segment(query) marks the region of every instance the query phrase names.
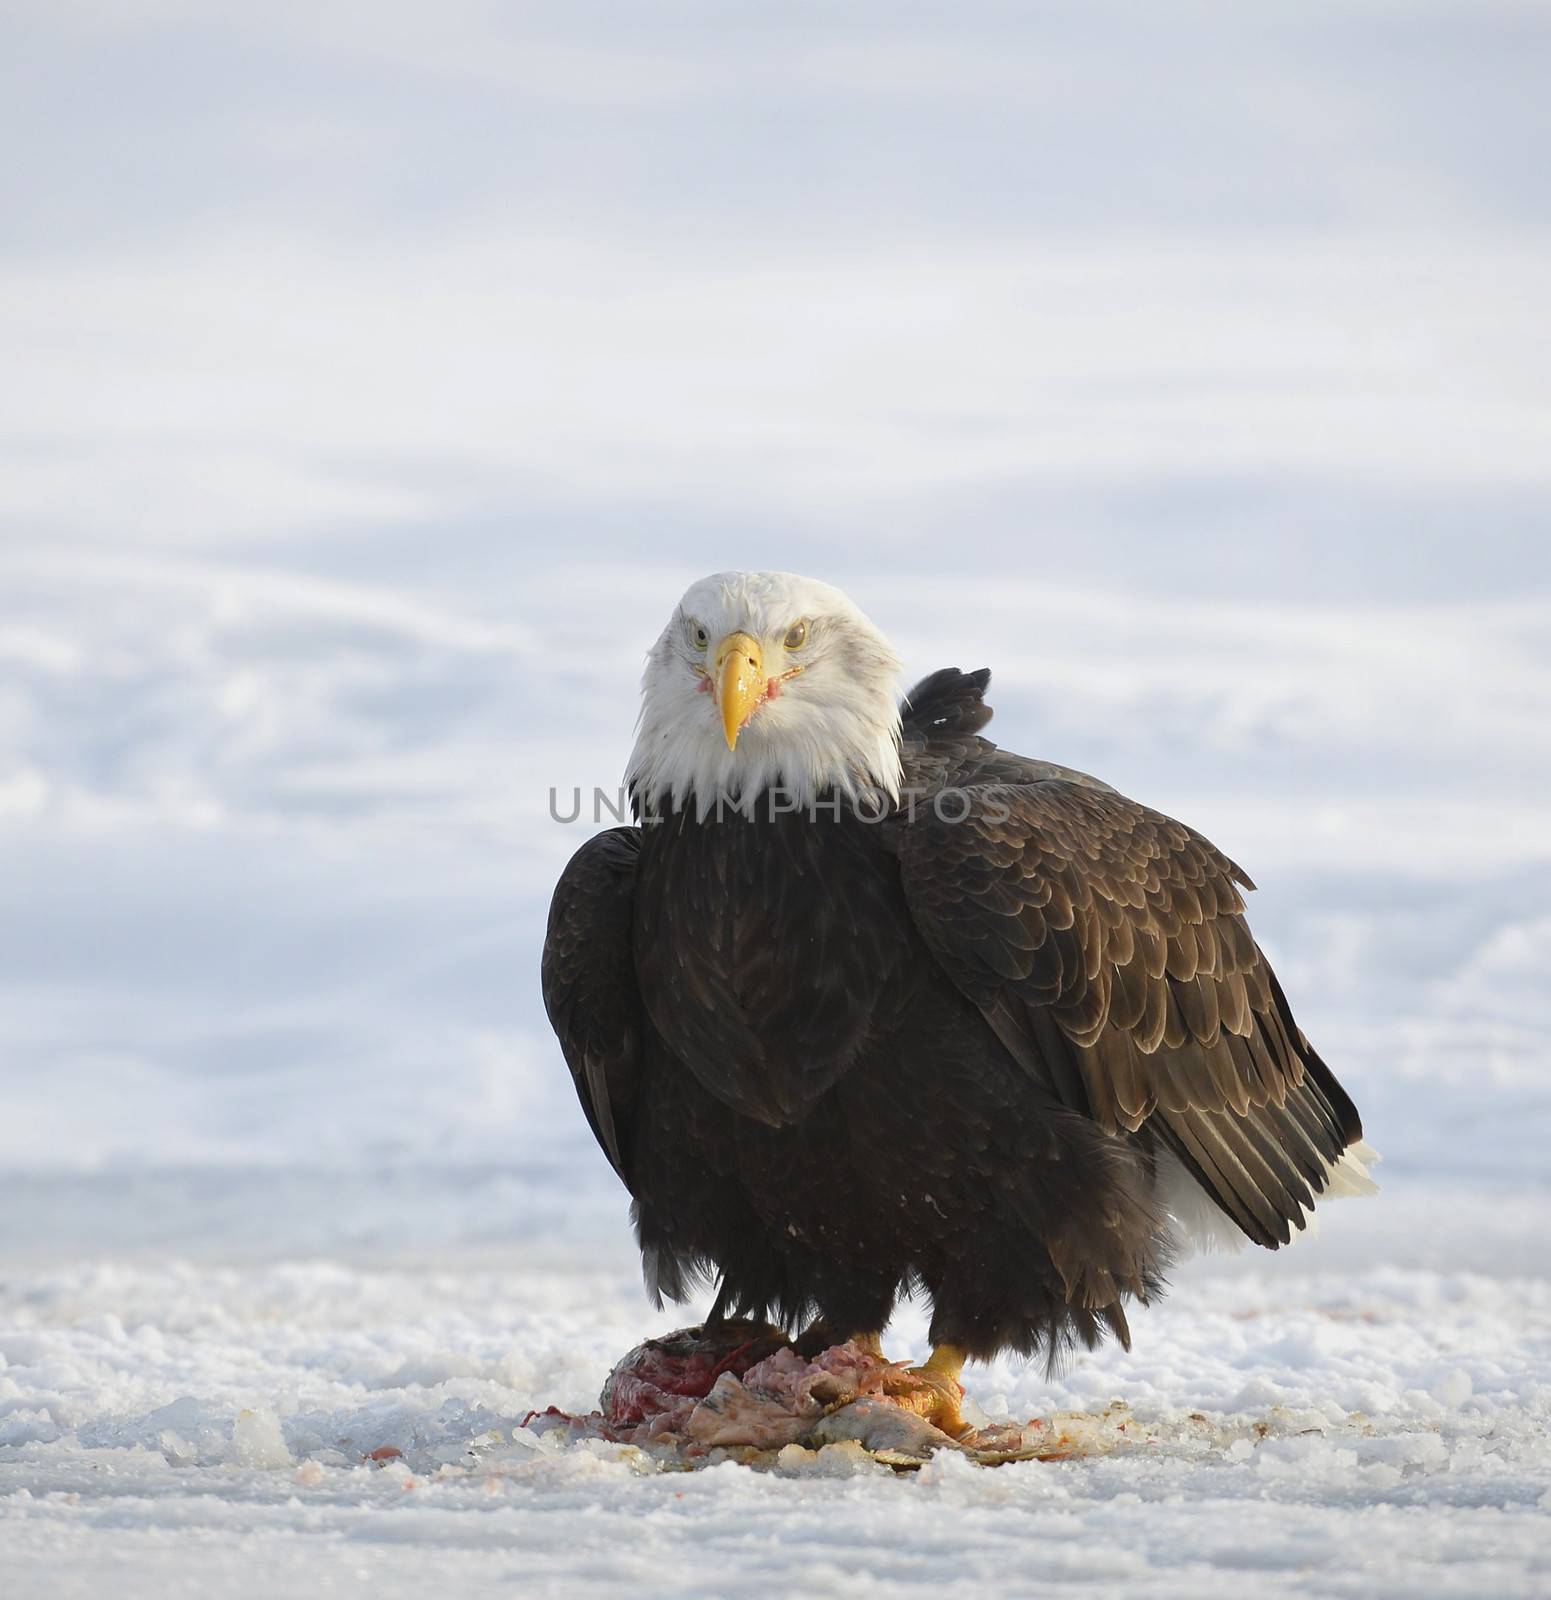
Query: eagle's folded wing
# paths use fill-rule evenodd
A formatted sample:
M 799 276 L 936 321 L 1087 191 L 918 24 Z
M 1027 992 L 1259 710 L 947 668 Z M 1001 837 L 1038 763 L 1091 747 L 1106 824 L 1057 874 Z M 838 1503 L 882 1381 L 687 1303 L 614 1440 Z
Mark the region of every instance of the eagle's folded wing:
M 597 835 L 577 850 L 559 881 L 551 905 L 542 962 L 542 987 L 545 1004 L 592 1131 L 619 1175 L 625 1178 L 625 1135 L 638 1086 L 645 1027 L 632 954 L 633 901 L 641 835 L 636 827 L 621 827 Z
M 1247 927 L 1240 889 L 1252 887 L 1240 869 L 1199 834 L 1112 791 L 1061 777 L 1026 782 L 974 784 L 936 796 L 894 832 L 907 902 L 927 945 L 960 989 L 976 1003 L 1012 1054 L 1070 1104 L 1116 1134 L 1149 1125 L 1245 1234 L 1264 1246 L 1287 1242 L 1362 1130 L 1351 1102 L 1294 1022 L 1281 988 Z

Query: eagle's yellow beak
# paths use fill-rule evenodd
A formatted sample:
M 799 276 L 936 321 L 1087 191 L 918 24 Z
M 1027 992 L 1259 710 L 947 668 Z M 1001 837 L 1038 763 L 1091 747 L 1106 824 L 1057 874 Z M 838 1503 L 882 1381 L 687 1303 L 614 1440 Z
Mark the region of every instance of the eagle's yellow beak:
M 714 687 L 728 749 L 734 751 L 740 730 L 764 696 L 766 687 L 761 646 L 753 636 L 741 631 L 726 636 L 716 648 Z

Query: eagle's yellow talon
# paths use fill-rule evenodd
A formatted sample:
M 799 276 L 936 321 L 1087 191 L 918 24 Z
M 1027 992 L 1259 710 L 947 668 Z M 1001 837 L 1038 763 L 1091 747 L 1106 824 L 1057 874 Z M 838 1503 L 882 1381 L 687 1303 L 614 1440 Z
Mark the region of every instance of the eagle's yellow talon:
M 960 1377 L 965 1360 L 964 1352 L 952 1344 L 941 1344 L 934 1347 L 924 1365 L 901 1372 L 898 1388 L 890 1388 L 890 1395 L 896 1402 L 914 1411 L 950 1437 L 959 1438 L 970 1431 L 970 1425 L 964 1421 L 961 1410 L 964 1390 Z

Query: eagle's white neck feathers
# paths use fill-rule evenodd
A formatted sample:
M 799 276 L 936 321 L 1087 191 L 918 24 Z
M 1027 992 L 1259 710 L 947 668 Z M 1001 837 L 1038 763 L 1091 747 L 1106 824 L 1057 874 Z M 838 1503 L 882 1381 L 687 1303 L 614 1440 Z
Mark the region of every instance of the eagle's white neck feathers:
M 901 780 L 898 682 L 900 663 L 884 635 L 842 592 L 826 584 L 791 574 L 731 572 L 704 578 L 688 590 L 647 658 L 637 739 L 627 767 L 627 782 L 647 809 L 691 803 L 702 819 L 717 804 L 743 805 L 770 792 L 779 792 L 782 806 L 806 809 L 827 789 L 853 800 L 880 792 L 897 802 Z M 703 675 L 719 641 L 742 631 L 762 645 L 765 671 L 777 682 L 777 692 L 757 707 L 729 751 L 713 695 L 702 690 Z M 806 624 L 801 645 L 787 648 L 794 624 Z

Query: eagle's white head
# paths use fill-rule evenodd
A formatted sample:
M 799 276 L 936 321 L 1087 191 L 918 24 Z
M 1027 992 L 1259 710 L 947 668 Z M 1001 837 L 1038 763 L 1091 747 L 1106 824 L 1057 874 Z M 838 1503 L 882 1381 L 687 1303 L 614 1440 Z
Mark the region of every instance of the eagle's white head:
M 781 572 L 728 572 L 705 577 L 688 589 L 647 658 L 638 735 L 627 769 L 627 782 L 648 808 L 692 802 L 701 818 L 720 800 L 743 804 L 770 790 L 781 790 L 783 803 L 805 808 L 829 788 L 852 800 L 871 791 L 898 800 L 900 781 L 899 659 L 882 633 L 841 591 L 821 582 Z

